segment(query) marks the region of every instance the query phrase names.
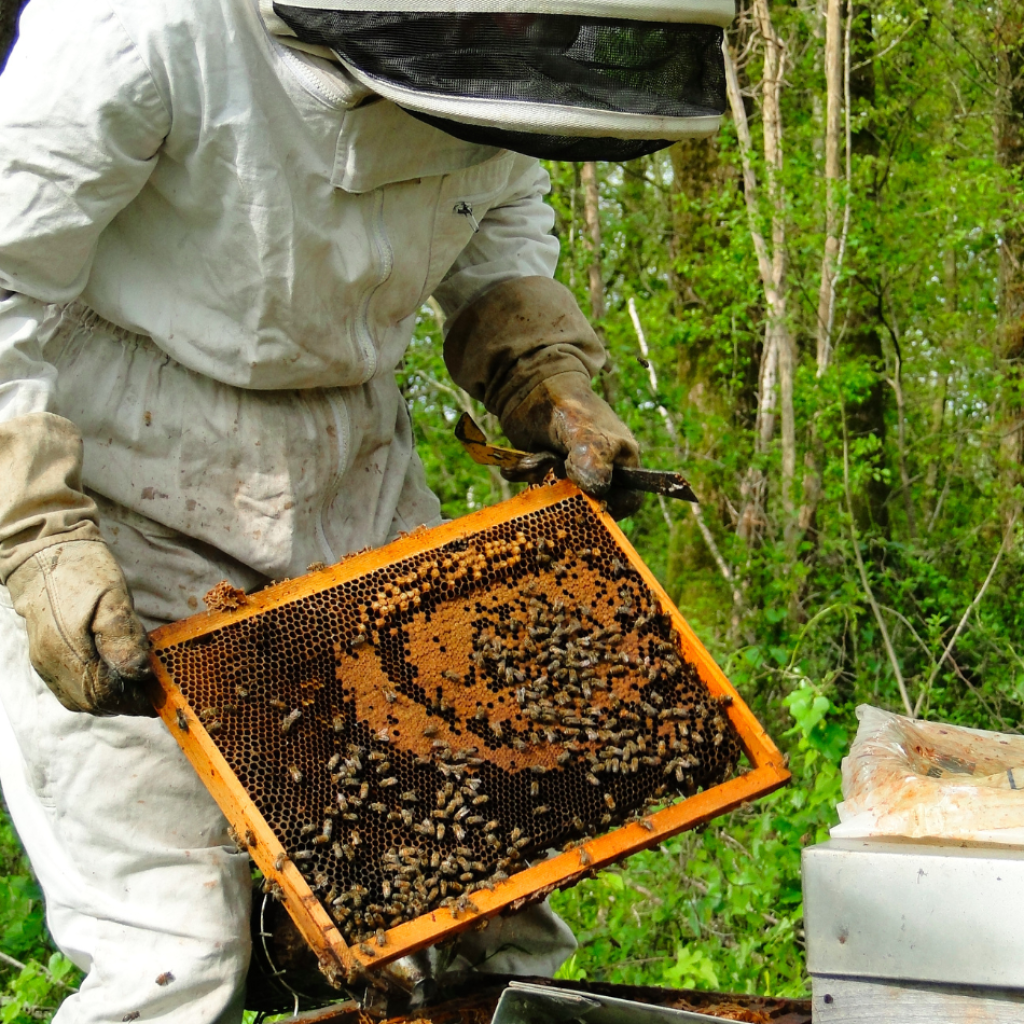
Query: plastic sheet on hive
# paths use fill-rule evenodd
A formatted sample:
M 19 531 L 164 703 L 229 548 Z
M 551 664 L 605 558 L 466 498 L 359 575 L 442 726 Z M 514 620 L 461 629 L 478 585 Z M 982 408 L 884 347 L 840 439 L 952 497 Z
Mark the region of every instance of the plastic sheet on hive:
M 787 777 L 777 751 L 606 512 L 569 483 L 531 489 L 508 502 L 247 597 L 224 590 L 225 611 L 206 613 L 159 630 L 153 636 L 159 711 L 184 749 L 327 970 L 388 962 L 497 912 L 523 905 L 602 866 L 780 785 Z M 750 770 L 735 774 L 744 755 Z

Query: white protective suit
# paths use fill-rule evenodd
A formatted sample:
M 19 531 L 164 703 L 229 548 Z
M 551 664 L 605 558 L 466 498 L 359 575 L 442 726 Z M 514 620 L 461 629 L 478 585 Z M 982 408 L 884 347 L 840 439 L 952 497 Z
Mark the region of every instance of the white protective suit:
M 284 47 L 266 32 L 255 0 L 31 0 L 0 88 L 0 419 L 50 411 L 75 423 L 84 437 L 84 485 L 100 507 L 100 529 L 124 570 L 147 627 L 192 614 L 206 591 L 224 577 L 247 590 L 439 518 L 413 445 L 409 418 L 394 378 L 422 302 L 433 293 L 451 318 L 497 281 L 553 273 L 557 256 L 545 174 L 533 159 L 457 141 L 354 86 L 327 63 Z M 62 1024 L 130 1019 L 203 1022 L 238 1020 L 248 951 L 248 867 L 227 839 L 223 818 L 160 721 L 68 713 L 28 664 L 25 625 L 0 586 L 0 782 L 45 892 L 52 934 L 89 977 L 57 1015 Z M 563 925 L 521 970 L 551 971 L 573 946 Z

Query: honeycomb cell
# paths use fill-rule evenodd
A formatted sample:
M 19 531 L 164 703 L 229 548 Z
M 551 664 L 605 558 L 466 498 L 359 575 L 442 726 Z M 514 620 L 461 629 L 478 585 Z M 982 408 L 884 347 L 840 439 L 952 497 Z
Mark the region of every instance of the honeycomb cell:
M 684 653 L 668 614 L 584 497 L 573 496 L 464 538 L 433 547 L 157 650 L 162 664 L 348 943 L 368 943 L 382 930 L 444 906 L 463 911 L 473 891 L 521 870 L 544 851 L 600 833 L 661 805 L 727 779 L 735 770 L 742 748 L 720 700 L 713 697 Z

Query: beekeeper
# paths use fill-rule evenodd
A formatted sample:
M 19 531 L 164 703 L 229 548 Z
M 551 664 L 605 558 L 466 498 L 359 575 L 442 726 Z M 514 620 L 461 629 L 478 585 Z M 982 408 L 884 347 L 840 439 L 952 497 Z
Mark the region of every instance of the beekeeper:
M 433 294 L 448 316 L 444 355 L 453 378 L 495 413 L 515 445 L 566 454 L 569 477 L 623 513 L 634 496 L 608 492 L 612 465 L 637 462 L 635 439 L 588 383 L 604 361 L 602 347 L 566 289 L 552 280 L 558 253 L 539 155 L 568 159 L 625 159 L 713 129 L 724 106 L 719 40 L 733 0 L 549 4 L 498 3 L 449 1 L 441 15 L 400 0 L 387 4 L 257 5 L 256 0 L 30 0 L 0 88 L 0 578 L 0 777 L 8 806 L 45 892 L 50 928 L 60 948 L 88 974 L 57 1015 L 60 1021 L 238 1021 L 248 954 L 249 868 L 226 837 L 226 822 L 159 720 L 146 717 L 147 629 L 195 613 L 205 592 L 223 578 L 248 591 L 439 518 L 439 504 L 426 485 L 395 376 L 423 301 Z M 527 967 L 551 971 L 572 945 L 552 922 Z

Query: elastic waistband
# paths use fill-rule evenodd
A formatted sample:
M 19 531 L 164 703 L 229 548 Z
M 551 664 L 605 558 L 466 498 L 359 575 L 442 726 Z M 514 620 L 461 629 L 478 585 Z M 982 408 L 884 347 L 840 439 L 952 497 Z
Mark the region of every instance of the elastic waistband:
M 62 307 L 58 307 L 58 332 L 63 324 L 95 330 L 100 330 L 104 333 L 121 341 L 130 342 L 156 344 L 150 336 L 135 332 L 107 320 L 83 302 L 77 300 Z

